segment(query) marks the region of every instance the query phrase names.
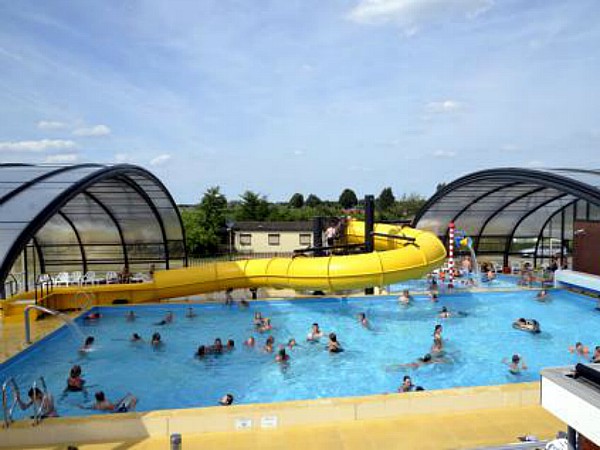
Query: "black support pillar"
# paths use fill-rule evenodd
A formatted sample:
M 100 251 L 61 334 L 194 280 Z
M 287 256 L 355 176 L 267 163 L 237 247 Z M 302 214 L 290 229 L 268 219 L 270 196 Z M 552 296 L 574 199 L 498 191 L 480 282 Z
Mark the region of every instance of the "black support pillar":
M 365 228 L 364 232 L 365 240 L 365 252 L 370 253 L 374 251 L 374 234 L 373 236 L 374 228 L 374 195 L 366 195 L 364 200 L 365 208 Z M 374 287 L 369 287 L 365 289 L 365 295 L 374 295 Z
M 324 217 L 313 217 L 313 247 L 317 249 L 314 253 L 315 256 L 323 256 L 324 254 L 323 250 L 319 250 L 319 248 L 323 247 L 323 225 Z

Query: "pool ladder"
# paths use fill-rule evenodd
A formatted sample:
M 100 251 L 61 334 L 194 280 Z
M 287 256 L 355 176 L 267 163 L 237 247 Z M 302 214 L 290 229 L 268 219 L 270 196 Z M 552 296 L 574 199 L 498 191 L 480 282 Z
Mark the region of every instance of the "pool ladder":
M 20 402 L 20 388 L 12 376 L 2 384 L 2 406 L 4 427 L 7 428 L 14 422 L 13 415 L 15 408 Z M 33 403 L 33 425 L 36 425 L 40 423 L 43 417 L 44 402 L 40 400 L 40 404 L 36 407 Z M 48 392 L 47 386 L 43 377 L 41 376 L 32 383 L 31 389 L 34 390 L 37 388 L 41 390 L 44 397 Z M 9 387 L 12 391 L 13 401 L 9 403 Z

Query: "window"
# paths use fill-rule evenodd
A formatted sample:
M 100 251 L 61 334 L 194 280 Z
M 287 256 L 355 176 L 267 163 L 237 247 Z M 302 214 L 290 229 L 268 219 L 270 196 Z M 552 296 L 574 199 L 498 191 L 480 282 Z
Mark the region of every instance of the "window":
M 251 245 L 251 241 L 252 235 L 250 234 L 242 234 L 244 233 L 240 234 L 240 245 L 245 246 L 249 246 Z
M 311 234 L 300 234 L 299 237 L 299 245 L 311 245 Z
M 268 237 L 268 244 L 272 246 L 279 246 L 280 244 L 280 235 L 278 234 L 269 234 Z

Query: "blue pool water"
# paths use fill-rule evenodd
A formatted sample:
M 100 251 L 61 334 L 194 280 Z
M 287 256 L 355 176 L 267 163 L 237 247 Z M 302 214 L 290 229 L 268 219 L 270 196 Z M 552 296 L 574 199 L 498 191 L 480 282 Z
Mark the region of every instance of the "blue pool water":
M 518 288 L 518 276 L 511 275 L 497 274 L 496 279 L 486 282 L 479 282 L 477 287 L 491 290 L 514 289 Z M 391 285 L 390 290 L 391 293 L 399 293 L 406 289 L 410 290 L 412 292 L 428 292 L 429 286 L 425 278 L 421 279 L 408 280 L 403 282 Z M 464 284 L 463 278 L 459 278 L 454 281 L 455 289 L 460 290 L 466 290 L 470 289 L 470 286 Z M 533 284 L 532 287 L 540 287 L 539 284 Z
M 442 297 L 439 303 L 433 304 L 421 296 L 409 307 L 399 305 L 394 297 L 257 302 L 247 309 L 217 305 L 195 305 L 198 317 L 185 319 L 186 305 L 139 306 L 134 308 L 139 317 L 136 322 L 125 322 L 124 315 L 130 309 L 121 307 L 100 308 L 103 318 L 94 324 L 81 324 L 85 334 L 96 336 L 96 351 L 83 355 L 76 352 L 81 343 L 75 341 L 68 330 L 63 329 L 0 367 L 0 382 L 12 375 L 24 389 L 36 376 L 43 375 L 57 400 L 57 409 L 61 415 L 82 415 L 91 413 L 78 407 L 85 399 L 83 393 L 72 393 L 60 399 L 70 367 L 80 363 L 91 392 L 102 389 L 112 401 L 130 391 L 139 397 L 138 410 L 211 406 L 225 393 L 233 393 L 237 403 L 249 403 L 375 394 L 396 391 L 404 374 L 411 374 L 415 383 L 429 389 L 509 383 L 537 380 L 540 368 L 575 363 L 579 359 L 567 351 L 568 346 L 579 340 L 590 346 L 600 344 L 600 315 L 593 300 L 568 292 L 552 292 L 549 303 L 534 301 L 534 292 L 517 291 L 506 293 L 459 293 Z M 294 336 L 301 345 L 292 351 L 288 367 L 275 363 L 273 354 L 266 354 L 260 350 L 267 336 L 255 332 L 252 325 L 253 313 L 258 310 L 271 319 L 275 327 L 272 333 L 278 345 Z M 434 324 L 443 323 L 445 344 L 451 362 L 411 369 L 393 367 L 398 364 L 411 362 L 430 350 Z M 317 321 L 324 331 L 335 331 L 346 352 L 328 355 L 323 344 L 311 344 L 304 341 L 311 323 Z M 235 340 L 237 349 L 230 353 L 198 360 L 192 356 L 199 343 L 211 344 L 215 337 Z M 510 375 L 500 360 L 517 352 L 522 354 L 530 369 L 518 376 Z M 512 329 L 511 324 L 516 317 L 536 318 L 541 324 L 542 334 L 534 335 Z M 163 335 L 164 347 L 157 351 L 147 343 L 131 343 L 128 339 L 133 332 L 139 332 L 146 340 L 157 330 Z M 468 313 L 466 318 L 439 319 L 436 314 L 442 306 Z M 175 312 L 175 323 L 164 326 L 153 326 L 169 309 Z M 372 322 L 373 330 L 362 329 L 355 318 L 359 312 L 365 312 Z M 250 335 L 257 337 L 259 346 L 254 349 L 243 348 L 242 342 Z

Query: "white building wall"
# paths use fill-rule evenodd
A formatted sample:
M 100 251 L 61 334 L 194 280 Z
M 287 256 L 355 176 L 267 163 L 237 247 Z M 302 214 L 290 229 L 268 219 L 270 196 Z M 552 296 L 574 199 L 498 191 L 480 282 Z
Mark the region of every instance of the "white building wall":
M 237 252 L 244 253 L 290 253 L 299 248 L 308 247 L 312 245 L 312 234 L 309 232 L 297 232 L 299 231 L 289 232 L 241 231 L 236 231 L 234 237 L 234 247 Z M 269 235 L 279 235 L 279 245 L 273 245 L 269 244 Z M 242 237 L 245 235 L 250 235 L 251 245 L 242 245 Z M 308 244 L 300 244 L 300 235 L 309 236 Z

